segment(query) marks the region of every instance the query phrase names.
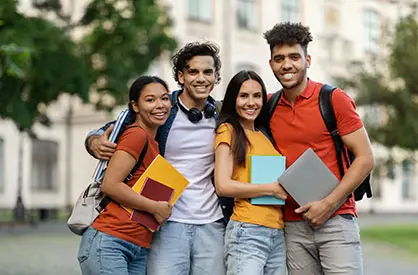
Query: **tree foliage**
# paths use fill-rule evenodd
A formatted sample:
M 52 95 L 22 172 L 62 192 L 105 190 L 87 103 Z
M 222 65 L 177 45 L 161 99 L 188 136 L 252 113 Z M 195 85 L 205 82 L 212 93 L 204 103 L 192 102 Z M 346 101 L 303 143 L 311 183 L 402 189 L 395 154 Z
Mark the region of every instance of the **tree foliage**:
M 365 105 L 366 109 L 371 106 L 380 106 L 383 111 L 384 119 L 378 123 L 373 123 L 366 125 L 371 139 L 385 146 L 391 148 L 395 146 L 409 150 L 418 150 L 418 124 L 416 120 L 418 117 L 418 76 L 416 72 L 418 71 L 418 23 L 412 15 L 407 17 L 402 18 L 396 26 L 393 40 L 390 46 L 390 54 L 385 63 L 388 67 L 381 67 L 377 66 L 375 70 L 366 69 L 364 65 L 354 67 L 353 73 L 349 78 L 339 78 L 340 85 L 346 88 L 353 88 L 357 91 L 356 100 L 357 105 Z
M 87 102 L 89 85 L 87 62 L 78 54 L 76 45 L 65 32 L 50 21 L 42 18 L 24 16 L 16 10 L 16 0 L 3 0 L 0 5 L 0 17 L 4 23 L 0 28 L 0 45 L 6 45 L 15 44 L 25 48 L 31 54 L 27 56 L 28 64 L 19 75 L 13 74 L 3 74 L 0 79 L 0 117 L 12 119 L 21 130 L 30 128 L 37 117 L 44 114 L 45 110 L 39 107 L 43 104 L 46 105 L 54 101 L 63 92 L 76 95 Z
M 22 79 L 25 77 L 25 72 L 29 65 L 30 51 L 26 48 L 20 47 L 14 44 L 8 44 L 6 45 L 0 45 L 0 78 L 4 75 L 15 77 Z
M 100 108 L 111 108 L 115 104 L 125 104 L 127 100 L 127 82 L 146 72 L 151 64 L 156 59 L 165 51 L 175 50 L 176 42 L 169 34 L 171 23 L 170 19 L 162 8 L 153 0 L 91 0 L 80 19 L 72 21 L 70 16 L 63 12 L 60 0 L 36 0 L 36 8 L 45 11 L 52 12 L 58 20 L 64 22 L 64 29 L 69 30 L 76 28 L 90 30 L 80 41 L 82 52 L 88 62 L 92 79 L 92 88 L 99 96 L 95 103 Z M 109 96 L 113 98 L 113 103 L 105 99 Z
M 85 13 L 80 22 L 82 26 L 87 26 L 92 30 L 83 40 L 86 52 L 89 57 L 93 71 L 94 89 L 102 95 L 110 94 L 115 98 L 117 104 L 125 104 L 127 100 L 127 82 L 148 70 L 149 65 L 165 51 L 172 50 L 176 47 L 175 40 L 168 35 L 168 28 L 171 24 L 169 19 L 157 4 L 152 0 L 109 1 L 99 0 L 93 0 L 88 6 Z M 106 101 L 98 100 L 98 106 L 106 106 Z
M 58 98 L 63 93 L 75 95 L 86 101 L 90 99 L 89 95 L 92 90 L 97 94 L 95 103 L 98 107 L 111 109 L 114 105 L 127 102 L 127 93 L 128 81 L 147 71 L 152 62 L 166 50 L 172 51 L 176 45 L 175 41 L 169 34 L 170 20 L 154 0 L 92 0 L 85 9 L 81 18 L 73 18 L 72 11 L 65 11 L 60 0 L 32 0 L 32 5 L 39 15 L 30 17 L 17 11 L 16 0 L 1 0 L 0 5 L 0 17 L 2 21 L 0 28 L 0 37 L 2 69 L 12 73 L 0 75 L 0 117 L 12 119 L 20 129 L 29 129 L 40 115 L 44 115 L 45 109 L 41 106 L 46 106 Z M 20 67 L 16 62 L 9 62 L 12 55 L 19 61 L 23 54 L 27 59 L 27 66 Z M 82 30 L 84 35 L 74 40 L 71 35 L 75 29 Z M 10 54 L 10 44 L 17 49 L 25 49 L 24 52 Z M 111 97 L 113 101 L 103 99 Z M 46 18 L 54 18 L 52 22 Z

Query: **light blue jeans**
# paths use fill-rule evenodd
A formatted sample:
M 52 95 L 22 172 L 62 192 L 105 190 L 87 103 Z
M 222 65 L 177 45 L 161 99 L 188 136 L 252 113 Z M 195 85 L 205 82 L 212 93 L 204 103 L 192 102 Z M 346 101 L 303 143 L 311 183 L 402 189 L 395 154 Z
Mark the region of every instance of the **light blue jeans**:
M 223 259 L 223 255 L 225 226 L 223 221 L 199 225 L 181 223 L 169 221 L 157 231 L 153 235 L 152 247 L 149 254 L 147 269 L 147 275 L 225 275 L 225 267 Z
M 147 254 L 149 249 L 141 247 L 127 241 L 114 237 L 90 227 L 89 227 L 83 235 L 81 241 L 79 249 L 78 258 L 83 275 L 145 275 L 146 273 Z
M 227 270 L 227 275 L 286 275 L 286 250 L 283 230 L 271 228 L 259 225 L 234 221 L 231 219 L 226 228 L 225 241 L 225 259 Z

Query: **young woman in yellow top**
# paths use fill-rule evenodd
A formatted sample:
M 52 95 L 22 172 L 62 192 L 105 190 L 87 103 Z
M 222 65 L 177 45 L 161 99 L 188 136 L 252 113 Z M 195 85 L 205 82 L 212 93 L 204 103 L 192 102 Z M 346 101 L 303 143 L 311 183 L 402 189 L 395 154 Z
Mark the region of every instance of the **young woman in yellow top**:
M 224 251 L 227 271 L 227 275 L 277 275 L 286 274 L 286 254 L 283 229 L 284 225 L 280 206 L 258 205 L 252 205 L 248 199 L 266 195 L 273 195 L 282 199 L 286 199 L 286 193 L 278 182 L 262 184 L 249 184 L 248 156 L 253 154 L 262 155 L 279 155 L 270 141 L 259 129 L 268 129 L 267 95 L 263 80 L 254 71 L 240 71 L 229 82 L 219 116 L 219 123 L 216 130 L 215 147 L 216 151 L 215 160 L 215 184 L 218 195 L 235 198 L 234 210 L 225 232 L 225 247 Z

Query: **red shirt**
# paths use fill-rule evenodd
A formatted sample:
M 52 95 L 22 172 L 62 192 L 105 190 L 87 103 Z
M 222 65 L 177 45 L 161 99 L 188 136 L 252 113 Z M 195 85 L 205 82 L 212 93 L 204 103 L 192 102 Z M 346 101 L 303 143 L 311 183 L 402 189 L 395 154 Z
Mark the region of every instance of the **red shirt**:
M 293 107 L 286 98 L 284 93 L 281 95 L 271 120 L 270 123 L 272 134 L 278 149 L 286 158 L 286 166 L 289 167 L 307 148 L 312 148 L 315 152 L 339 180 L 341 179 L 339 171 L 336 153 L 332 138 L 321 116 L 318 103 L 319 92 L 323 84 L 312 81 L 308 79 L 307 88 L 297 97 Z M 351 133 L 363 127 L 363 124 L 355 109 L 354 100 L 338 87 L 334 92 L 332 98 L 332 103 L 337 121 L 337 127 L 341 136 Z M 289 195 L 284 208 L 284 220 L 289 221 L 302 220 L 302 215 L 294 212 L 299 206 L 293 198 Z M 352 196 L 333 214 L 351 214 L 356 215 L 354 197 Z
M 141 225 L 130 220 L 130 214 L 118 204 L 112 201 L 98 217 L 94 222 L 92 226 L 97 230 L 118 238 L 125 240 L 142 247 L 149 248 L 152 238 L 152 232 Z M 126 183 L 128 186 L 132 187 L 136 182 L 145 170 L 151 163 L 159 153 L 158 143 L 154 139 L 148 132 L 139 127 L 132 126 L 124 131 L 120 137 L 118 143 L 116 150 L 122 150 L 127 152 L 133 156 L 137 161 L 148 138 L 149 145 L 143 161 L 140 167 L 134 174 L 132 179 Z

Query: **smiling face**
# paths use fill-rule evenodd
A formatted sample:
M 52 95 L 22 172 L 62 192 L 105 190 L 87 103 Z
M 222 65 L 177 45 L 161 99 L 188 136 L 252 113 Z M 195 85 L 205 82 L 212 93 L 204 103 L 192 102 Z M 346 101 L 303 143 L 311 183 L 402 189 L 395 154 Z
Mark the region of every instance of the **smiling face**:
M 131 101 L 133 110 L 136 112 L 136 121 L 141 125 L 149 129 L 155 129 L 164 124 L 168 117 L 170 110 L 171 105 L 169 97 L 169 93 L 167 89 L 160 83 L 154 82 L 155 83 L 150 83 L 143 87 L 137 102 Z
M 213 57 L 209 56 L 195 56 L 187 62 L 187 66 L 182 72 L 178 72 L 178 76 L 179 82 L 183 85 L 184 91 L 181 98 L 183 102 L 188 108 L 201 106 L 203 103 L 203 107 L 210 93 L 213 89 L 216 82 L 215 69 L 215 63 Z
M 260 112 L 263 105 L 263 101 L 262 86 L 256 81 L 252 79 L 248 79 L 242 83 L 241 87 L 238 93 L 236 100 L 236 113 L 238 114 L 239 120 L 244 129 L 249 129 L 254 130 L 254 123 Z
M 297 89 L 305 84 L 307 80 L 307 70 L 310 66 L 311 59 L 309 55 L 305 54 L 304 50 L 300 44 L 290 45 L 284 44 L 282 45 L 277 45 L 272 49 L 271 53 L 270 66 L 274 74 L 284 89 L 288 89 L 288 90 L 296 88 Z

